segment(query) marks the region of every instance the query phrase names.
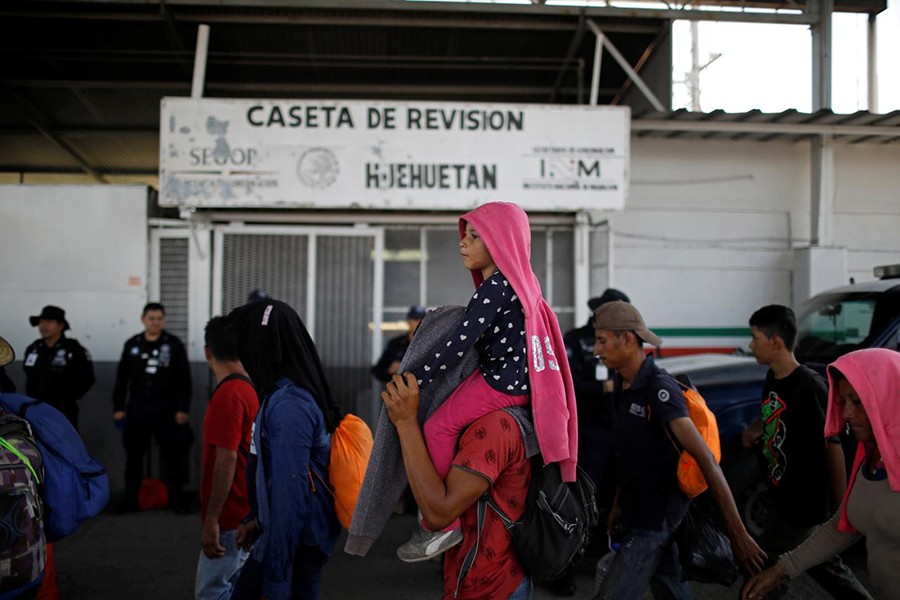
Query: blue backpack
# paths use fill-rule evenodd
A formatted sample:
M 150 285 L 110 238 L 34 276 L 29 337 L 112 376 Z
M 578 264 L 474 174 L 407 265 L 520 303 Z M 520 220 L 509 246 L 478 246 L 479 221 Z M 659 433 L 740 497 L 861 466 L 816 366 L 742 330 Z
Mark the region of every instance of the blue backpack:
M 0 394 L 0 406 L 28 421 L 42 456 L 45 476 L 41 488 L 45 512 L 45 529 L 47 541 L 52 542 L 68 536 L 75 531 L 84 520 L 96 515 L 106 507 L 109 499 L 109 487 L 108 478 L 105 467 L 90 455 L 78 433 L 62 413 L 42 401 L 16 394 Z

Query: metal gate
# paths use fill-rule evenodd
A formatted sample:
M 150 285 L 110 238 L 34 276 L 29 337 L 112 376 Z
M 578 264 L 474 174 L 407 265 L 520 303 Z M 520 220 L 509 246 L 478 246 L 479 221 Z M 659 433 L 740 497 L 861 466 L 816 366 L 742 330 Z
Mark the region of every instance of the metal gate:
M 250 293 L 257 289 L 265 290 L 270 296 L 290 304 L 302 318 L 315 342 L 335 398 L 342 408 L 355 413 L 372 422 L 374 407 L 371 401 L 372 380 L 369 372 L 372 356 L 380 352 L 381 342 L 383 231 L 376 228 L 349 228 L 250 226 L 222 226 L 214 229 L 212 277 L 212 305 L 214 314 L 224 314 L 247 301 Z

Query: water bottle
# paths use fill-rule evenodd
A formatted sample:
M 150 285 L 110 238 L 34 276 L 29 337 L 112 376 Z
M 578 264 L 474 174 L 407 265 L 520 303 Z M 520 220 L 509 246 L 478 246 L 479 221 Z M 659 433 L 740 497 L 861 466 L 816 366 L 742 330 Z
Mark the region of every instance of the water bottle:
M 595 578 L 594 595 L 598 593 L 603 582 L 613 562 L 620 547 L 620 542 L 609 533 L 608 540 L 609 551 L 598 561 L 595 574 Z

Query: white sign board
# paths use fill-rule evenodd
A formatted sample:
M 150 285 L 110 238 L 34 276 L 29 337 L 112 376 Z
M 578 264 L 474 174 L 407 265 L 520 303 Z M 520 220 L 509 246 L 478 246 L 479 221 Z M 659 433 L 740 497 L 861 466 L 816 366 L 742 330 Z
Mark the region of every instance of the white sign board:
M 244 100 L 164 98 L 161 110 L 160 167 L 160 204 L 166 206 L 205 207 L 425 209 L 464 209 L 492 200 L 508 200 L 532 210 L 622 209 L 627 194 L 630 127 L 630 113 L 627 107 L 438 103 L 433 102 Z

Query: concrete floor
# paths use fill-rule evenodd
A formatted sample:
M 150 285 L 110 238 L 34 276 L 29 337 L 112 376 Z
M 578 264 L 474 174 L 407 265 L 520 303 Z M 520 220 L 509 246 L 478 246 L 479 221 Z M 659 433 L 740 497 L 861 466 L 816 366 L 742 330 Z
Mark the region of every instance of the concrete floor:
M 88 522 L 74 535 L 55 544 L 61 596 L 64 600 L 176 600 L 192 598 L 194 572 L 199 551 L 200 515 L 177 516 L 166 510 L 120 515 L 104 514 Z M 322 599 L 414 600 L 439 598 L 442 589 L 440 563 L 435 561 L 406 565 L 394 557 L 395 548 L 406 540 L 415 523 L 414 516 L 396 515 L 367 558 L 354 557 L 343 553 L 343 540 L 325 569 Z M 590 599 L 593 587 L 593 569 L 601 550 L 593 548 L 577 572 L 577 600 Z M 696 600 L 738 598 L 739 587 L 693 584 Z M 830 597 L 809 580 L 799 579 L 791 597 L 811 600 Z M 855 552 L 847 560 L 859 574 L 864 569 L 864 552 Z M 544 587 L 535 587 L 534 600 L 545 600 L 557 597 Z

